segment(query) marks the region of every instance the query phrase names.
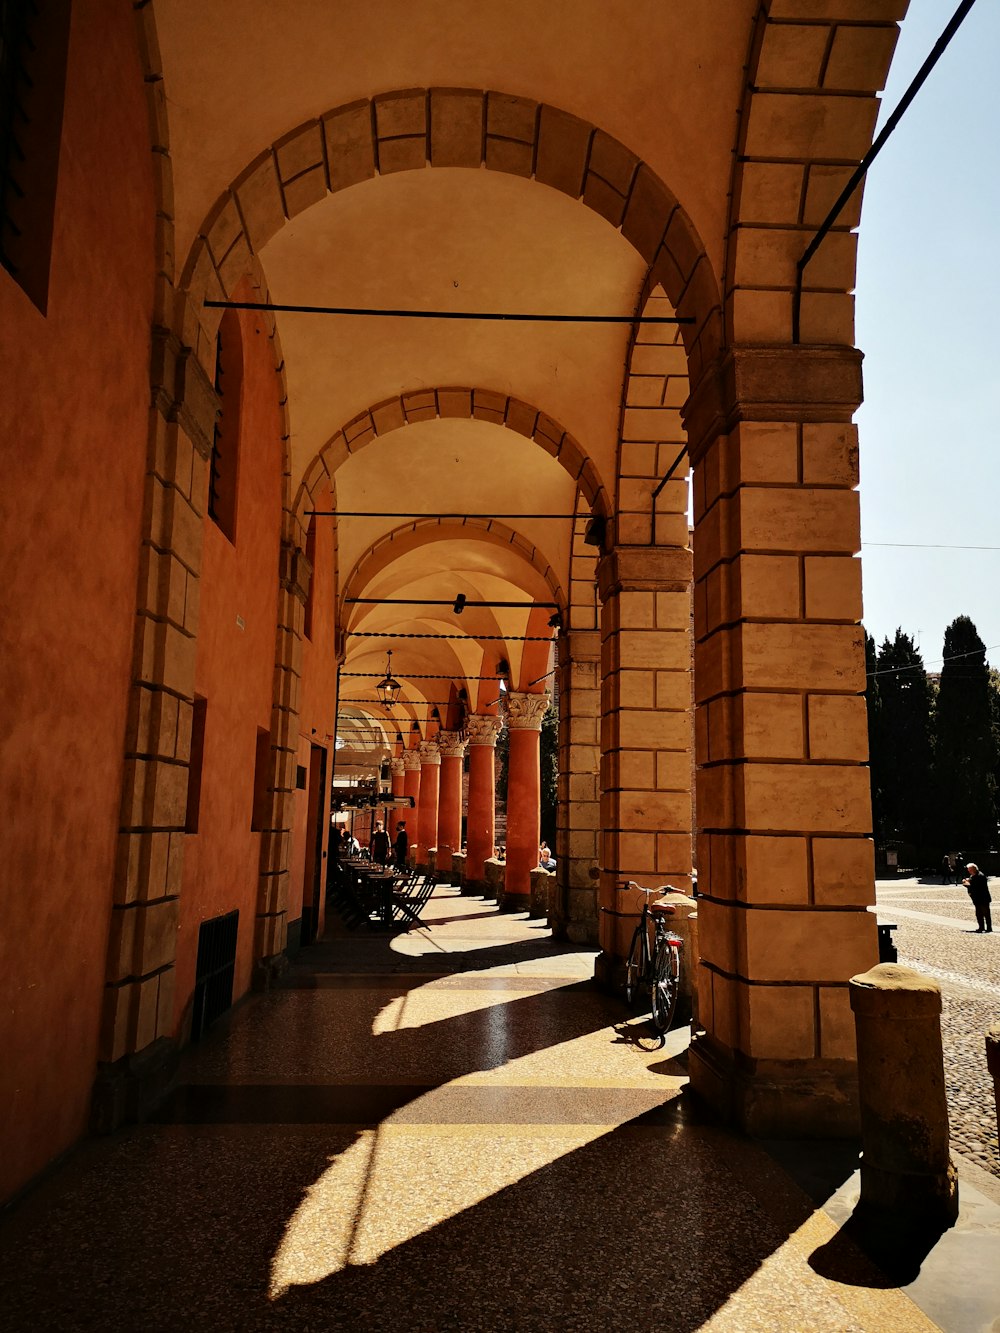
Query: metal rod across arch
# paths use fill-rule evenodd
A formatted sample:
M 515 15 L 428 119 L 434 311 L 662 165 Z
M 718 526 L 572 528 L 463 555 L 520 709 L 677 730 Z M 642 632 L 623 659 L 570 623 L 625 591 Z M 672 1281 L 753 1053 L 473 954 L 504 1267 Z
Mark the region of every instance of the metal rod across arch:
M 667 316 L 580 314 L 521 312 L 485 312 L 399 309 L 368 307 L 302 305 L 270 302 L 257 302 L 205 299 L 203 307 L 289 313 L 369 317 L 507 322 L 602 324 L 624 324 L 685 325 L 694 323 L 694 317 Z

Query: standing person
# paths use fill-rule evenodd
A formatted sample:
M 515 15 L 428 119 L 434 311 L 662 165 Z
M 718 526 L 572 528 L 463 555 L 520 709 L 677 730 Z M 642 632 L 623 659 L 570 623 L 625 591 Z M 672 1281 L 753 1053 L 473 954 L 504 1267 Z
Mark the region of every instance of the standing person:
M 980 872 L 978 866 L 974 863 L 969 863 L 966 868 L 969 873 L 969 877 L 964 882 L 975 909 L 977 922 L 977 933 L 992 933 L 992 927 L 990 907 L 991 897 L 988 886 L 988 880 L 986 875 Z
M 959 851 L 954 856 L 954 883 L 957 885 L 965 883 L 965 874 L 968 869 L 964 860 L 964 854 Z
M 397 832 L 393 848 L 397 867 L 402 870 L 406 870 L 408 863 L 408 838 L 405 820 L 400 820 L 397 826 Z
M 373 861 L 385 866 L 389 859 L 390 842 L 382 821 L 377 821 L 370 843 L 370 853 Z
M 953 857 L 946 853 L 942 859 L 942 885 L 953 884 L 955 871 Z

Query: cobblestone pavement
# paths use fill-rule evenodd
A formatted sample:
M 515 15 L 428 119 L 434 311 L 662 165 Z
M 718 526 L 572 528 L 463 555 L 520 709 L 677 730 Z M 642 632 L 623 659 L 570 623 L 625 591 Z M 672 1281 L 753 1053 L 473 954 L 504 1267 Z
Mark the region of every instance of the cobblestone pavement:
M 987 1070 L 984 1035 L 987 1028 L 1000 1021 L 1000 895 L 994 890 L 995 934 L 977 934 L 974 910 L 964 887 L 940 884 L 938 879 L 879 881 L 876 886 L 879 923 L 897 923 L 894 937 L 900 962 L 932 975 L 941 985 L 943 1050 L 952 1139 L 955 1149 L 1000 1178 L 996 1114 L 992 1079 Z

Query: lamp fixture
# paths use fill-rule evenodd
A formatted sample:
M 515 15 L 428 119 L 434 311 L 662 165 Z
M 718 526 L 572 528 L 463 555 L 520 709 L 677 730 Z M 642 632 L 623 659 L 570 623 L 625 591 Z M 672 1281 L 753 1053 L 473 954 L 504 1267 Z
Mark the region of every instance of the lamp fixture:
M 395 704 L 403 686 L 391 675 L 391 662 L 392 650 L 387 650 L 387 661 L 385 677 L 376 685 L 376 691 L 381 702 L 386 708 L 392 708 Z

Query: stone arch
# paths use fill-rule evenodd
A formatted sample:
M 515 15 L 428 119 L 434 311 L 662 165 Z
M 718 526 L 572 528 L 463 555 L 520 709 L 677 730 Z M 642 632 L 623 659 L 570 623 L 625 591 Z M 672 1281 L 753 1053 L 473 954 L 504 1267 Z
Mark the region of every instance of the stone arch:
M 337 107 L 285 134 L 258 155 L 222 194 L 210 211 L 184 265 L 185 323 L 199 358 L 208 353 L 219 311 L 202 309 L 204 299 L 225 299 L 264 245 L 291 219 L 329 194 L 378 176 L 428 167 L 481 167 L 531 178 L 571 196 L 601 215 L 633 245 L 679 315 L 693 322 L 681 326 L 693 381 L 723 345 L 719 287 L 702 243 L 681 204 L 647 164 L 624 145 L 594 125 L 548 104 L 494 90 L 451 88 L 418 88 L 388 92 Z M 268 320 L 269 333 L 276 339 L 274 317 Z
M 419 390 L 385 399 L 357 415 L 335 433 L 306 470 L 295 497 L 294 512 L 300 525 L 306 508 L 315 502 L 316 493 L 327 480 L 333 488 L 336 469 L 351 456 L 382 435 L 416 422 L 438 418 L 479 420 L 502 426 L 535 441 L 571 475 L 592 512 L 606 518 L 610 513 L 609 496 L 597 469 L 577 440 L 557 422 L 536 407 L 513 396 L 482 388 L 449 386 Z

